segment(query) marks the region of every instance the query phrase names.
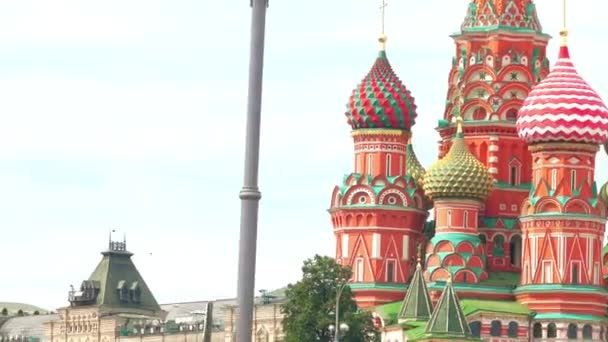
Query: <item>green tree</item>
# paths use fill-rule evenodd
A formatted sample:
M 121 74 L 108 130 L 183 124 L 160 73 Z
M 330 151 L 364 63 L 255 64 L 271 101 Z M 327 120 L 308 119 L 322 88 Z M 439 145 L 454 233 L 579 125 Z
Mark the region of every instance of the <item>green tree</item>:
M 349 287 L 344 285 L 351 278 L 352 272 L 350 268 L 339 264 L 332 258 L 316 255 L 311 259 L 306 260 L 302 268 L 303 275 L 301 280 L 294 284 L 290 284 L 286 291 L 286 301 L 281 308 L 284 314 L 283 325 L 286 342 L 325 342 L 332 341 L 332 334 L 329 329 L 330 325 L 335 324 L 336 299 L 338 291 L 342 288 L 339 303 L 339 322 L 348 324 L 349 329 L 340 340 L 344 342 L 376 342 L 380 340 L 378 331 L 374 328 L 371 313 L 358 310 Z
M 1 314 L 3 316 L 8 316 L 8 310 L 6 307 L 2 309 Z

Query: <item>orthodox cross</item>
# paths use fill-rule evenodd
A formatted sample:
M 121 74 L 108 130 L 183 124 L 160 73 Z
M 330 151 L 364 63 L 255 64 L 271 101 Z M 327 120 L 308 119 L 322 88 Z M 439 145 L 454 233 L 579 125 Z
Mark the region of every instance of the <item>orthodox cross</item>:
M 380 8 L 381 12 L 381 32 L 383 36 L 385 33 L 385 10 L 388 4 L 386 1 L 387 0 L 381 0 L 381 4 Z

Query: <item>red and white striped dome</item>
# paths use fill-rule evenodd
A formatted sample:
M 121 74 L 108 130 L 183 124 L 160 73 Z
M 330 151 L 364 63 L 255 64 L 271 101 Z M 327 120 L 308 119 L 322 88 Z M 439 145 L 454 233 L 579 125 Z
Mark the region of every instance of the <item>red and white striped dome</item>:
M 577 72 L 570 58 L 567 46 L 562 46 L 556 64 L 547 77 L 532 89 L 519 111 L 516 124 L 519 137 L 528 143 L 563 141 L 596 144 L 602 144 L 608 140 L 608 109 L 600 97 Z

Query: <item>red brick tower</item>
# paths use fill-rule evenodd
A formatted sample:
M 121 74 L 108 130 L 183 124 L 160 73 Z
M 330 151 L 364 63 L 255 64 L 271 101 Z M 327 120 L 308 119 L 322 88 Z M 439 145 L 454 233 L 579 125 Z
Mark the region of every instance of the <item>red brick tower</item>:
M 518 138 L 515 127 L 517 112 L 533 85 L 544 78 L 548 72 L 548 62 L 545 56 L 545 49 L 550 37 L 543 33 L 532 0 L 472 0 L 459 33 L 452 36 L 455 42 L 455 54 L 448 80 L 449 84 L 445 113 L 437 129 L 441 137 L 439 151 L 440 159 L 448 151 L 456 129 L 453 119 L 456 108 L 456 99 L 461 91 L 464 99 L 460 113 L 464 120 L 464 135 L 466 143 L 470 150 L 488 169 L 495 179 L 494 191 L 480 208 L 479 230 L 482 241 L 486 241 L 488 271 L 503 271 L 520 272 L 521 241 L 520 228 L 517 220 L 521 204 L 529 193 L 531 179 L 530 154 L 525 143 Z
M 377 58 L 370 71 L 350 97 L 346 115 L 351 126 L 355 150 L 355 172 L 346 175 L 342 184 L 333 191 L 330 211 L 336 239 L 336 258 L 340 263 L 351 266 L 353 270 L 352 289 L 359 307 L 366 307 L 394 301 L 403 298 L 405 284 L 415 270 L 415 262 L 424 224 L 428 215 L 424 193 L 415 176 L 407 175 L 408 145 L 411 127 L 415 124 L 416 107 L 412 96 L 393 71 L 389 63 L 384 46 L 386 39 L 384 34 L 380 39 L 382 46 Z
M 518 300 L 538 313 L 534 319 L 544 326 L 553 325 L 547 332 L 549 338 L 564 338 L 576 331 L 577 323 L 592 323 L 593 330 L 599 334 L 602 322 L 606 314 L 608 291 L 603 287 L 602 262 L 602 248 L 606 219 L 606 203 L 598 197 L 594 176 L 595 157 L 600 145 L 608 140 L 608 110 L 598 95 L 578 74 L 570 58 L 566 40 L 567 32 L 565 28 L 561 33 L 563 39 L 556 65 L 546 79 L 534 88 L 520 110 L 517 122 L 518 135 L 528 143 L 532 156 L 532 169 L 533 185 L 529 197 L 522 209 L 521 221 L 523 234 L 523 266 L 520 286 L 515 291 Z

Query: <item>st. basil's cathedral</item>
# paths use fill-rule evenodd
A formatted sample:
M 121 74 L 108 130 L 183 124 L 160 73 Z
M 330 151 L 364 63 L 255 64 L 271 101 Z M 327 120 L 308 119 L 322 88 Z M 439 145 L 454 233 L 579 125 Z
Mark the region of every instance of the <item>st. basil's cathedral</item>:
M 372 309 L 385 341 L 489 340 L 493 341 L 554 340 L 608 341 L 608 271 L 603 244 L 608 202 L 607 185 L 598 188 L 594 176 L 596 154 L 608 141 L 608 109 L 599 96 L 577 72 L 569 53 L 566 27 L 560 32 L 562 42 L 552 67 L 545 50 L 551 37 L 543 32 L 533 0 L 471 0 L 459 33 L 452 36 L 456 45 L 448 78 L 445 112 L 435 128 L 439 134 L 438 160 L 425 170 L 416 157 L 412 137 L 418 112 L 413 96 L 392 69 L 388 59 L 385 34 L 380 37 L 381 48 L 372 68 L 349 97 L 346 114 L 354 142 L 354 168 L 333 191 L 330 210 L 336 241 L 336 258 L 341 264 L 352 266 L 353 276 L 349 285 L 360 308 Z

